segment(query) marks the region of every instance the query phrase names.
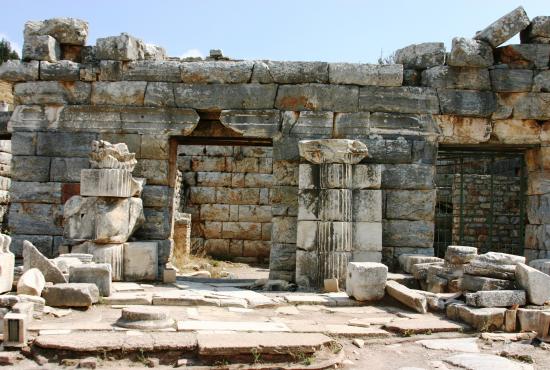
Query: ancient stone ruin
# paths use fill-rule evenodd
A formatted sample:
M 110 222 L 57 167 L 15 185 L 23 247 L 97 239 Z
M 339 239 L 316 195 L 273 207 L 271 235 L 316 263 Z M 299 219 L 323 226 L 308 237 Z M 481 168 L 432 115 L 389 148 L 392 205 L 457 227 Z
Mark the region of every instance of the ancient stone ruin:
M 215 49 L 205 60 L 169 58 L 164 50 L 126 33 L 97 39 L 95 46 L 87 46 L 88 22 L 65 17 L 25 23 L 23 59 L 0 64 L 0 79 L 12 85 L 15 109 L 0 116 L 0 211 L 4 224 L 0 240 L 0 305 L 4 348 L 34 348 L 24 353 L 38 361 L 59 359 L 58 353 L 77 359 L 81 367 L 98 365 L 83 354 L 98 356 L 100 349 L 118 361 L 130 355 L 145 363 L 144 353 L 172 366 L 234 362 L 313 362 L 308 358 L 322 352 L 330 358 L 323 368 L 342 364 L 353 349 L 364 345 L 361 338 L 392 340 L 397 335 L 482 332 L 482 341 L 521 340 L 546 348 L 550 339 L 550 16 L 529 17 L 520 6 L 471 37 L 454 37 L 450 51 L 440 42 L 417 43 L 395 51 L 393 64 L 234 60 Z M 200 255 L 270 268 L 260 279 L 182 275 L 189 256 Z M 486 347 L 476 347 L 422 366 L 439 369 L 443 363 L 474 369 L 473 360 L 519 369 L 516 355 L 475 354 Z M 71 321 L 72 309 L 89 309 L 89 322 Z M 0 363 L 22 361 L 17 355 L 0 353 Z M 522 43 L 502 45 L 519 33 Z M 378 347 L 383 356 L 396 356 L 387 348 Z M 442 347 L 425 340 L 422 348 Z M 401 369 L 411 366 L 396 357 Z

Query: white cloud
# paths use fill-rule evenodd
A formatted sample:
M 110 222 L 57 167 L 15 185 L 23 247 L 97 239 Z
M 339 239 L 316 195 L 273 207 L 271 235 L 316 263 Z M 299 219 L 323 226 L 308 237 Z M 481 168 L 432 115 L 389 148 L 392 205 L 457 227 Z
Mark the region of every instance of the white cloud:
M 185 51 L 184 53 L 180 55 L 180 58 L 197 57 L 205 58 L 202 52 L 199 49 L 193 48 Z
M 22 48 L 20 44 L 12 40 L 9 36 L 4 33 L 0 32 L 0 40 L 4 39 L 8 41 L 10 43 L 12 50 L 15 50 L 18 54 L 20 58 L 22 53 Z

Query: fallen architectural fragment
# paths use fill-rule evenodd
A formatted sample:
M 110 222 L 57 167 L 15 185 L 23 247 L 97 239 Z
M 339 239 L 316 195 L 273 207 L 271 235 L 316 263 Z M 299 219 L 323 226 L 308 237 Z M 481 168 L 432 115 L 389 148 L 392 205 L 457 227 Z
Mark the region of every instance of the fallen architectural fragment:
M 10 252 L 11 237 L 7 235 L 0 234 L 0 293 L 8 292 L 12 289 L 14 270 L 15 262 L 15 258 L 14 254 Z

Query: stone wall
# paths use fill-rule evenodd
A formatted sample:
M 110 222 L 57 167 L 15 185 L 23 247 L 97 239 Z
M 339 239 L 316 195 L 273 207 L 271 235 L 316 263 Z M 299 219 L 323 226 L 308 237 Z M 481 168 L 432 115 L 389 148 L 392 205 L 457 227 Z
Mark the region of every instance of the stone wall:
M 191 236 L 193 253 L 204 253 L 216 257 L 227 258 L 237 261 L 254 262 L 269 261 L 271 238 L 271 222 L 272 216 L 270 198 L 270 192 L 273 185 L 273 176 L 272 147 L 252 146 L 183 145 L 178 148 L 177 166 L 183 175 L 182 182 L 183 187 L 181 205 L 183 211 L 191 214 L 192 225 Z
M 473 39 L 455 38 L 449 55 L 441 43 L 417 44 L 398 51 L 395 65 L 309 62 L 241 61 L 226 60 L 188 61 L 165 57 L 162 48 L 147 45 L 127 34 L 99 39 L 94 47 L 85 46 L 88 24 L 82 21 L 73 22 L 64 32 L 48 35 L 50 27 L 35 25 L 26 34 L 23 62 L 11 61 L 0 66 L 0 78 L 13 83 L 16 107 L 10 122 L 13 148 L 10 228 L 14 239 L 12 248 L 17 254 L 21 241 L 27 238 L 49 255 L 63 242 L 61 216 L 64 201 L 77 191 L 80 169 L 88 167 L 87 155 L 91 139 L 125 142 L 139 159 L 134 175 L 148 179 L 143 196 L 147 221 L 135 238 L 161 241 L 159 263 L 166 264 L 171 247 L 175 169 L 169 139 L 190 135 L 199 121 L 199 112 L 217 112 L 221 123 L 237 136 L 273 139 L 273 184 L 270 194 L 272 224 L 270 265 L 272 278 L 294 279 L 298 193 L 299 140 L 315 138 L 353 138 L 366 143 L 370 154 L 362 163 L 382 164 L 381 187 L 383 194 L 383 261 L 391 265 L 399 253 L 433 253 L 435 161 L 439 144 L 468 145 L 540 145 L 529 152 L 529 223 L 526 234 L 530 257 L 550 254 L 549 169 L 547 147 L 550 129 L 549 78 L 550 36 L 543 25 L 550 21 L 549 17 L 536 17 L 529 29 L 529 19 L 521 7 L 494 23 Z M 524 34 L 520 45 L 498 46 L 522 30 Z

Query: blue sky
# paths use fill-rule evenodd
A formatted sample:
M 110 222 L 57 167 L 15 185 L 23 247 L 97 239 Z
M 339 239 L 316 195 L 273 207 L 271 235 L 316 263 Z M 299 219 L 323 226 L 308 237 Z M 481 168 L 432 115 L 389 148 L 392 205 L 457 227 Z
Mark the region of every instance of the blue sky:
M 26 20 L 40 20 L 58 16 L 68 16 L 86 19 L 91 27 L 87 44 L 94 44 L 96 38 L 127 32 L 148 42 L 165 47 L 171 57 L 198 54 L 207 55 L 211 48 L 221 48 L 227 56 L 237 59 L 307 60 L 355 62 L 376 62 L 381 53 L 386 55 L 399 48 L 414 43 L 433 41 L 444 41 L 448 50 L 453 36 L 472 36 L 476 32 L 519 5 L 523 5 L 530 18 L 539 15 L 550 15 L 550 0 L 493 0 L 417 1 L 297 0 L 197 0 L 193 1 L 159 0 L 154 1 L 130 0 L 30 0 L 26 1 L 11 1 L 3 7 L 0 37 L 8 38 L 17 48 L 23 44 L 23 27 Z

